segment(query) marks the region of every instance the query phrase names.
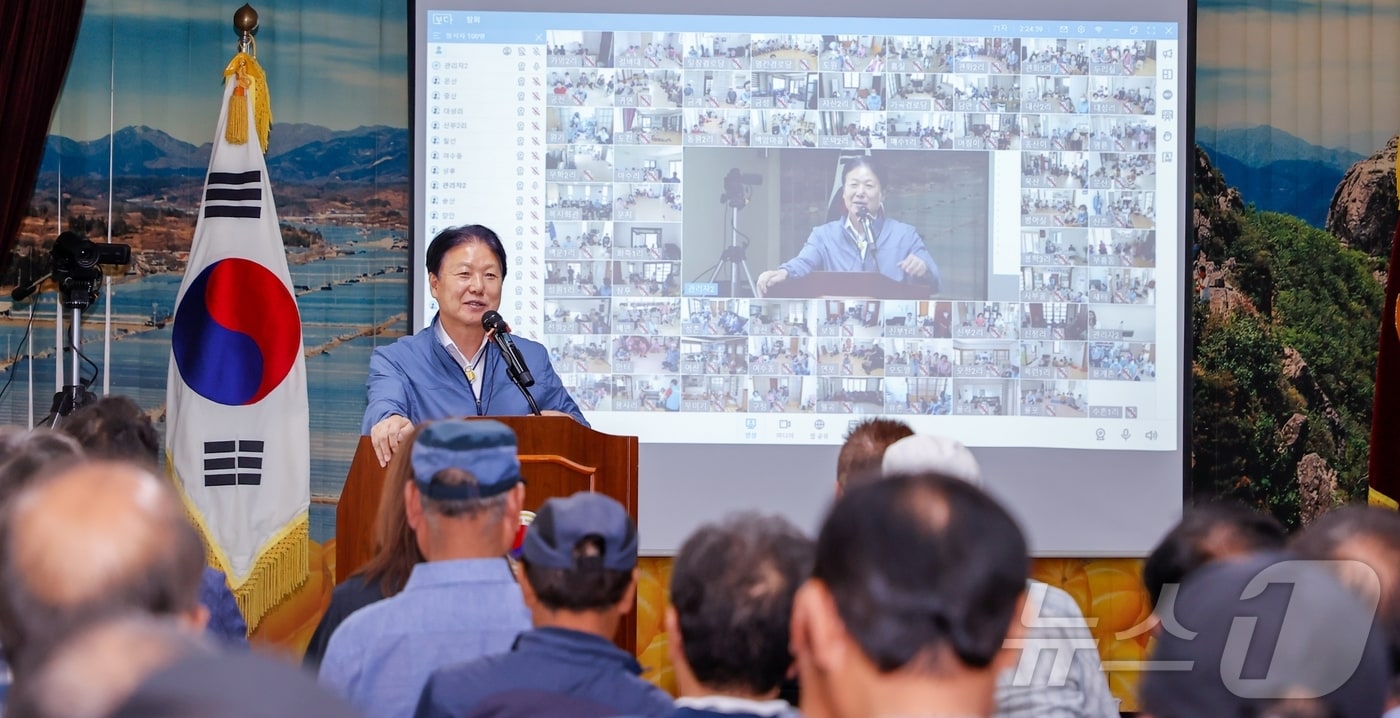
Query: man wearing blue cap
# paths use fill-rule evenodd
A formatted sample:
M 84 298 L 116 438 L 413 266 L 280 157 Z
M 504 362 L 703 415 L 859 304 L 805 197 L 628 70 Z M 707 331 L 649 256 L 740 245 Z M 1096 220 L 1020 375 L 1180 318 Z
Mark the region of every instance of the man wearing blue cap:
M 569 715 L 573 718 L 668 715 L 674 708 L 669 696 L 640 678 L 641 668 L 633 656 L 610 643 L 623 615 L 632 608 L 636 588 L 637 536 L 635 526 L 622 505 L 610 498 L 585 491 L 564 499 L 551 499 L 542 506 L 525 537 L 521 557 L 525 579 L 521 585 L 536 628 L 520 635 L 509 653 L 487 657 L 434 672 L 424 688 L 415 715 L 421 718 L 476 715 L 521 716 Z
M 397 461 L 390 470 L 411 471 L 413 481 L 404 481 L 406 518 L 427 561 L 415 566 L 402 593 L 354 612 L 333 634 L 320 667 L 319 681 L 340 693 L 370 718 L 409 716 L 429 675 L 440 667 L 508 650 L 519 633 L 530 628 L 529 613 L 506 558 L 519 524 L 524 492 L 515 434 L 500 421 L 459 419 L 423 425 L 411 440 L 408 461 Z

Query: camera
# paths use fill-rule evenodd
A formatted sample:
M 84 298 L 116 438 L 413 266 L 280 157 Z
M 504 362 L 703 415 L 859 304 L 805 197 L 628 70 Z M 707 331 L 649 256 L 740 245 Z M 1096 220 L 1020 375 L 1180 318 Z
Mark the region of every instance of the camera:
M 52 252 L 56 272 L 64 276 L 86 279 L 98 279 L 101 275 L 100 264 L 121 265 L 130 263 L 130 245 L 121 244 L 95 243 L 69 230 L 60 234 L 56 240 Z
M 95 300 L 97 292 L 97 282 L 102 276 L 100 265 L 124 265 L 130 262 L 130 245 L 107 243 L 96 243 L 74 232 L 65 231 L 57 238 L 51 251 L 53 277 L 59 286 L 64 305 L 71 308 L 85 308 Z
M 748 204 L 751 196 L 751 186 L 762 185 L 763 179 L 761 175 L 752 173 L 744 173 L 738 168 L 732 168 L 723 179 L 724 191 L 720 198 L 720 202 L 734 208 L 743 208 Z

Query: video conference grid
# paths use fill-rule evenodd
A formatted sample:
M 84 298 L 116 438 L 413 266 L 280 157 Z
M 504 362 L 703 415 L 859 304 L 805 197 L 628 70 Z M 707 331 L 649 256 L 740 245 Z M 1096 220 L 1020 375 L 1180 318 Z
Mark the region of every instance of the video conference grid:
M 1134 418 L 1139 407 L 1090 403 L 1114 383 L 1155 381 L 1157 361 L 1154 331 L 1158 41 L 1141 39 L 1080 40 L 991 37 L 904 37 L 561 31 L 548 31 L 545 50 L 548 96 L 544 339 L 556 368 L 587 411 L 895 413 Z M 684 296 L 681 186 L 689 147 L 839 148 L 846 149 L 1020 151 L 1020 294 L 997 301 L 940 297 L 928 300 L 798 300 Z

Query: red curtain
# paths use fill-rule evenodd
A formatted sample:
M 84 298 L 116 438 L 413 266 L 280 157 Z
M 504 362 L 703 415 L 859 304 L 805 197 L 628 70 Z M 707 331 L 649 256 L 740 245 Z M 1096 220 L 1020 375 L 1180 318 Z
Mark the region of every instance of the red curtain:
M 20 224 L 29 204 L 44 150 L 46 136 L 73 52 L 79 30 L 85 0 L 46 0 L 42 2 L 0 2 L 0 68 L 0 136 L 5 144 L 5 151 L 0 153 L 0 274 L 8 265 Z
M 1369 461 L 1369 503 L 1395 509 L 1400 495 L 1400 475 L 1396 461 L 1400 456 L 1400 316 L 1397 312 L 1397 301 L 1400 297 L 1400 226 L 1398 224 L 1394 237 L 1390 259 L 1384 308 L 1381 318 L 1381 329 L 1373 404 Z

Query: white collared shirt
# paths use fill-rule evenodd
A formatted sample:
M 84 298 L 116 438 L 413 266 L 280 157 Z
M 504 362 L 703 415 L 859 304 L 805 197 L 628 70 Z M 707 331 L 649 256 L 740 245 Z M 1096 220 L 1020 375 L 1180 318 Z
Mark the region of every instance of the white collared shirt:
M 848 214 L 845 221 L 845 228 L 855 240 L 857 246 L 861 254 L 862 261 L 864 261 L 873 242 L 872 232 L 868 234 L 865 228 L 859 223 L 853 223 Z
M 758 701 L 738 697 L 721 695 L 708 695 L 710 696 L 684 697 L 675 700 L 675 707 L 724 713 L 747 714 L 762 716 L 780 716 L 794 713 L 793 707 L 784 700 L 777 699 L 765 701 Z
M 480 365 L 477 371 L 471 371 L 472 362 L 466 358 L 447 333 L 440 319 L 436 324 L 436 334 L 439 342 L 459 365 L 464 373 L 468 378 L 474 394 L 479 399 L 482 395 L 484 380 Z M 488 338 L 484 336 L 481 345 L 472 358 L 480 357 L 484 365 L 484 357 L 481 353 L 485 351 Z

